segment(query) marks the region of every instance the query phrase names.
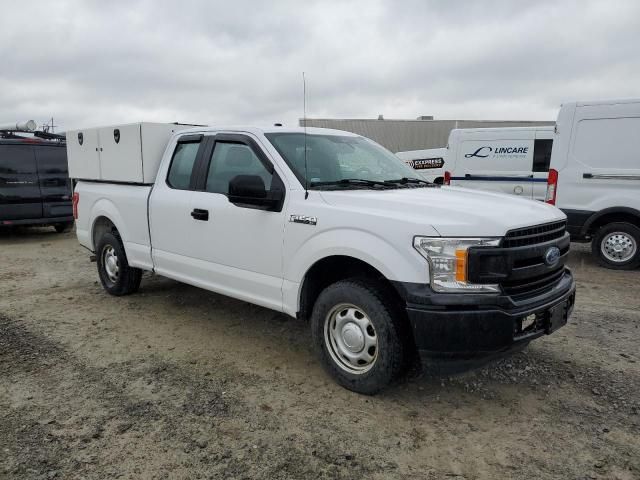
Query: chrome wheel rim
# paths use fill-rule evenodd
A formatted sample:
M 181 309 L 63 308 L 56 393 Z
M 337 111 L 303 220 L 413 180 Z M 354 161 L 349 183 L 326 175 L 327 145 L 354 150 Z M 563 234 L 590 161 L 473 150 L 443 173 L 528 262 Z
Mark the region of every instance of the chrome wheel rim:
M 332 308 L 325 318 L 324 331 L 325 342 L 329 353 L 335 363 L 343 370 L 353 374 L 362 374 L 370 370 L 376 362 L 378 355 L 378 339 L 374 326 L 364 311 L 360 308 L 351 304 L 339 304 Z
M 119 276 L 119 261 L 115 249 L 110 245 L 106 245 L 103 249 L 102 257 L 104 269 L 109 281 L 113 283 L 117 283 Z
M 612 232 L 603 238 L 601 245 L 601 251 L 604 257 L 608 260 L 615 263 L 620 263 L 625 262 L 634 257 L 637 251 L 637 244 L 635 238 L 625 232 Z

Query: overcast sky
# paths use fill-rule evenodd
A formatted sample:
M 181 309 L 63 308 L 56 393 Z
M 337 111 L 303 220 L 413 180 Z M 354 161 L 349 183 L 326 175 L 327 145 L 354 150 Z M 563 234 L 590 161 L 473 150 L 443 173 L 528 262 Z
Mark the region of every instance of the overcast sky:
M 295 124 L 302 115 L 302 71 L 307 72 L 307 117 L 356 118 L 411 118 L 429 114 L 441 119 L 553 120 L 562 101 L 640 97 L 640 1 L 374 1 L 186 1 L 121 1 L 1 2 L 0 29 L 0 122 L 33 119 L 40 123 L 52 116 L 63 129 L 139 121 L 175 121 L 210 124 Z

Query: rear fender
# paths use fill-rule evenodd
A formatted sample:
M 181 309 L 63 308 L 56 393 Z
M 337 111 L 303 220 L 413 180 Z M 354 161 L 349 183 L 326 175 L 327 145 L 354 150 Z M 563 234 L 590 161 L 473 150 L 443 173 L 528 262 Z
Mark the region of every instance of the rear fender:
M 94 241 L 94 237 L 96 222 L 100 217 L 105 217 L 113 223 L 124 243 L 129 236 L 126 224 L 114 203 L 110 199 L 102 198 L 94 203 L 91 212 L 92 223 L 91 228 L 91 235 L 89 240 L 91 244 L 91 248 L 94 252 L 96 246 Z

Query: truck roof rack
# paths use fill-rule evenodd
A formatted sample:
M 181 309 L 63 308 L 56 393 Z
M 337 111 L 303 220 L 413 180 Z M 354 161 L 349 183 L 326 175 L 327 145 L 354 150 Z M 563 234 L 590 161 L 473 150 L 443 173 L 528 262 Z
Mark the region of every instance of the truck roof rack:
M 30 120 L 22 122 L 16 122 L 0 123 L 0 139 L 22 140 L 28 142 L 38 142 L 43 140 L 61 143 L 66 141 L 65 135 L 57 134 L 53 133 L 53 119 L 51 119 L 51 125 L 47 124 L 43 125 L 41 130 L 37 130 L 37 125 L 34 120 Z
M 23 135 L 19 135 L 16 133 L 26 133 L 24 132 L 17 132 L 4 130 L 0 130 L 0 139 L 13 140 L 22 140 L 27 142 L 38 143 L 52 142 L 59 143 L 66 143 L 66 139 L 65 135 L 53 134 L 48 132 L 40 131 L 28 132 L 28 134 L 32 136 Z
M 32 133 L 36 137 L 48 140 L 54 140 L 63 142 L 66 141 L 66 136 L 62 134 L 57 134 L 44 131 L 36 131 Z

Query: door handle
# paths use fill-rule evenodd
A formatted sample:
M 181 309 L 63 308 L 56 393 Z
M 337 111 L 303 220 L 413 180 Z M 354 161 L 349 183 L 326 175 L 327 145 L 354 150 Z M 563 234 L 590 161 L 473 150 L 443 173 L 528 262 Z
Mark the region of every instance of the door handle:
M 204 209 L 199 209 L 195 208 L 191 213 L 191 216 L 196 220 L 208 221 L 209 217 L 209 211 Z

